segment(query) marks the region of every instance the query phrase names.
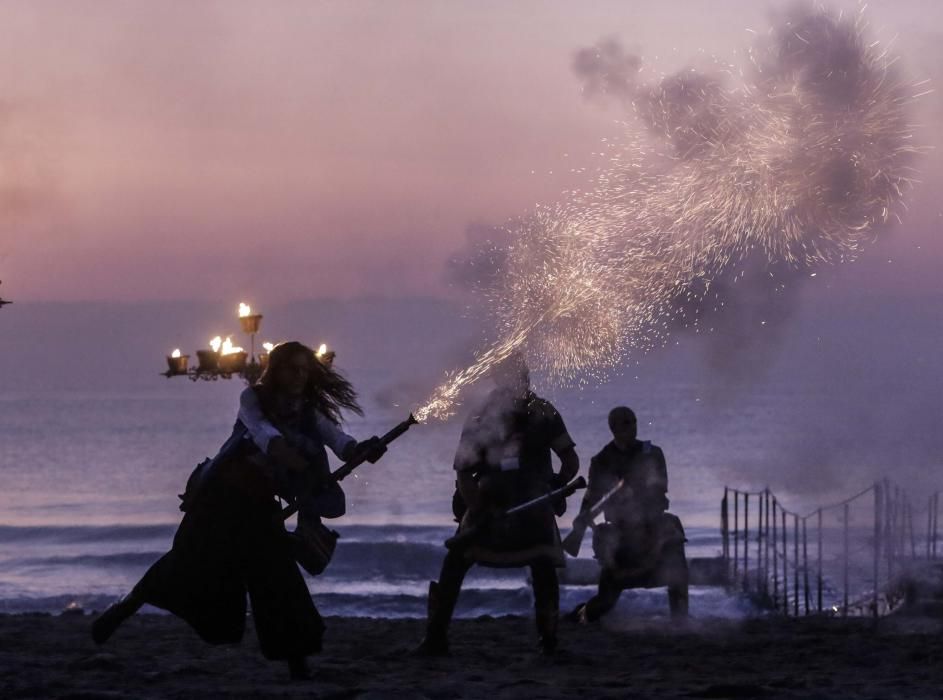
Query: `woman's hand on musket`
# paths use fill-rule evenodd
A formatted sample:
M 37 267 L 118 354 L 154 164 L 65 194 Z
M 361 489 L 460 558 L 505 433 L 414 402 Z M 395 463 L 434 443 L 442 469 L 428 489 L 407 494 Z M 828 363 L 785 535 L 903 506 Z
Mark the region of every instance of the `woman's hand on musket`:
M 388 448 L 383 444 L 377 436 L 372 436 L 366 440 L 358 442 L 351 442 L 341 455 L 342 459 L 346 462 L 351 460 L 363 454 L 365 460 L 371 463 L 375 463 L 384 455 Z
M 302 472 L 307 469 L 307 462 L 299 452 L 289 445 L 284 438 L 278 437 L 271 440 L 269 444 L 268 452 L 268 456 L 277 463 L 282 465 L 291 471 Z
M 366 450 L 366 460 L 372 464 L 377 462 L 386 452 L 387 448 L 380 440 L 379 436 L 373 436 L 358 444 L 358 449 Z

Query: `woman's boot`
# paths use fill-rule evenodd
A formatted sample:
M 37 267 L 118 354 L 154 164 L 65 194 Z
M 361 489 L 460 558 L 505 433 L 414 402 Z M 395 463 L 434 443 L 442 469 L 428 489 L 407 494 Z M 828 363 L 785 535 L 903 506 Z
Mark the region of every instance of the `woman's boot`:
M 119 601 L 110 606 L 93 622 L 91 632 L 93 641 L 100 645 L 106 642 L 123 622 L 137 612 L 144 602 L 143 597 L 136 588 Z

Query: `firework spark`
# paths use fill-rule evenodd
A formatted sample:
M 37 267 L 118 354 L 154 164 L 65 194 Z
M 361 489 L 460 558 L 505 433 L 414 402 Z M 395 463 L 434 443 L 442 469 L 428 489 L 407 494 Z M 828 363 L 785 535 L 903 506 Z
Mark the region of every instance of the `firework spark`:
M 728 75 L 744 75 L 737 87 L 725 88 L 723 79 L 686 70 L 650 86 L 619 83 L 636 117 L 591 188 L 552 206 L 541 207 L 514 230 L 503 273 L 487 298 L 500 338 L 469 367 L 449 377 L 416 413 L 420 421 L 452 415 L 462 389 L 481 378 L 516 349 L 525 352 L 530 362 L 559 383 L 603 378 L 632 354 L 665 344 L 670 326 L 678 320 L 679 300 L 700 303 L 719 274 L 734 270 L 751 255 L 762 254 L 771 262 L 805 269 L 853 260 L 891 219 L 899 219 L 915 174 L 910 165 L 918 149 L 913 144 L 909 109 L 921 88 L 900 78 L 891 55 L 865 40 L 862 17 L 836 18 L 821 10 L 795 11 L 750 51 L 750 65 L 741 71 L 729 66 Z

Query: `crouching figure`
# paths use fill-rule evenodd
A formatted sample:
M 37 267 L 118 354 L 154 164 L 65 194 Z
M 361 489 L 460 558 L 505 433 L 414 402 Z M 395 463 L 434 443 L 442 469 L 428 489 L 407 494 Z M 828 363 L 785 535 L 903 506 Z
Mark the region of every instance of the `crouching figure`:
M 583 622 L 594 622 L 614 607 L 622 591 L 631 588 L 649 588 L 667 586 L 671 617 L 686 618 L 688 613 L 688 569 L 685 554 L 685 534 L 680 518 L 668 512 L 666 463 L 662 450 L 651 442 L 637 440 L 637 421 L 634 412 L 626 407 L 617 407 L 610 412 L 608 423 L 614 439 L 592 458 L 589 474 L 589 485 L 579 514 L 574 521 L 574 538 L 579 541 L 587 527 L 593 527 L 593 551 L 602 568 L 597 594 L 570 614 L 570 618 Z M 594 526 L 591 519 L 599 512 L 603 512 L 605 522 Z

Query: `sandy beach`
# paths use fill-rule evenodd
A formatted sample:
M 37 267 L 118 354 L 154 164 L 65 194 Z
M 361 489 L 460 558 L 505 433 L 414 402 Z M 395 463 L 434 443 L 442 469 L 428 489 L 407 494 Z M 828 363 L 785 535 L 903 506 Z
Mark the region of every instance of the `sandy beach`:
M 455 622 L 451 658 L 417 659 L 408 653 L 422 635 L 422 621 L 330 618 L 324 653 L 312 659 L 313 680 L 289 683 L 284 665 L 266 662 L 260 655 L 251 627 L 242 645 L 215 647 L 202 643 L 181 621 L 168 616 L 140 615 L 132 619 L 106 646 L 97 649 L 88 637 L 90 615 L 0 617 L 0 694 L 4 697 L 82 698 L 205 697 L 432 698 L 613 698 L 636 697 L 720 698 L 729 697 L 840 698 L 939 697 L 943 676 L 943 636 L 939 619 L 924 613 L 883 619 L 876 628 L 870 620 L 758 619 L 736 622 L 700 618 L 679 629 L 663 619 L 638 620 L 618 630 L 565 623 L 561 630 L 561 649 L 553 659 L 535 653 L 533 621 L 523 618 L 482 618 Z

